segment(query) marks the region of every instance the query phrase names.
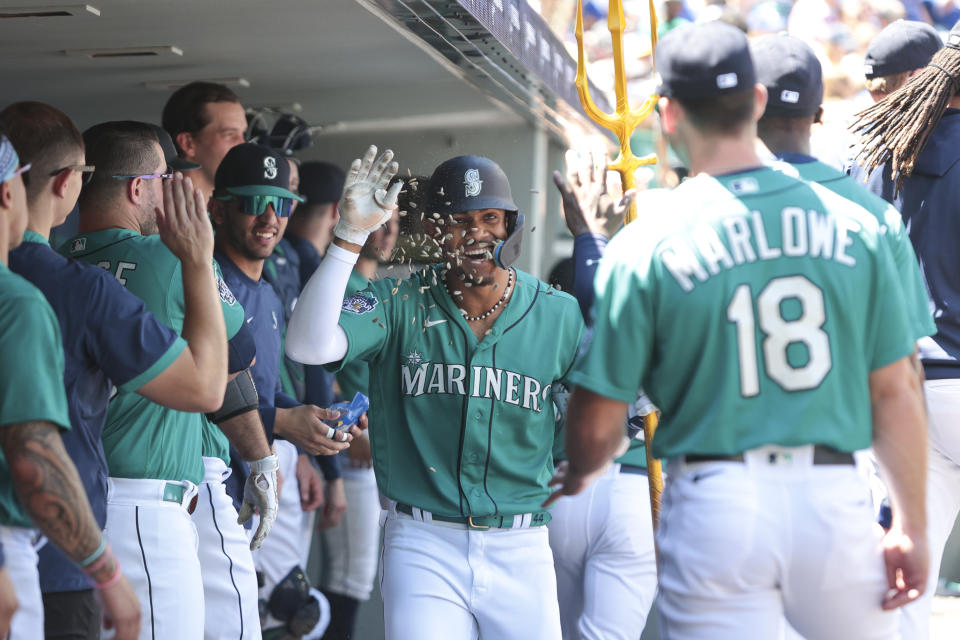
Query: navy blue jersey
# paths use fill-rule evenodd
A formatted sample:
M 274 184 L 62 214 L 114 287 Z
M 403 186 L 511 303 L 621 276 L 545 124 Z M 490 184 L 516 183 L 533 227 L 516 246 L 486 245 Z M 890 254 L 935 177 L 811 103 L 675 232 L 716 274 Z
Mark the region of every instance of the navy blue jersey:
M 158 321 L 145 307 L 142 301 L 124 288 L 113 275 L 98 267 L 70 260 L 56 253 L 39 234 L 27 230 L 22 245 L 10 253 L 10 268 L 36 286 L 44 295 L 58 317 L 65 353 L 64 380 L 72 429 L 61 433 L 64 444 L 78 471 L 99 526 L 103 529 L 106 519 L 106 483 L 108 472 L 101 439 L 108 403 L 113 387 L 134 391 L 156 377 L 180 355 L 186 344 L 176 333 Z M 43 592 L 71 591 L 90 588 L 88 580 L 56 546 L 48 544 L 41 550 L 39 564 Z
M 891 203 L 900 211 L 920 266 L 930 299 L 937 333 L 930 338 L 920 339 L 918 344 L 927 379 L 960 377 L 960 255 L 956 247 L 960 231 L 960 120 L 960 109 L 948 109 L 917 159 L 912 174 L 905 179 L 900 193 L 894 194 L 895 181 L 891 179 L 889 164 L 877 169 L 868 176 L 861 166 L 851 167 L 850 175 L 874 193 Z
M 288 237 L 289 244 L 297 253 L 299 260 L 299 266 L 301 283 L 305 285 L 316 270 L 322 260 L 322 257 L 313 244 L 308 240 L 292 235 Z
M 244 308 L 247 327 L 252 331 L 257 357 L 251 371 L 259 395 L 260 411 L 268 437 L 272 442 L 275 407 L 296 406 L 296 402 L 283 392 L 279 374 L 282 353 L 283 307 L 279 298 L 270 284 L 264 280 L 254 281 L 239 269 L 226 254 L 217 251 L 215 257 L 222 269 L 224 280 Z

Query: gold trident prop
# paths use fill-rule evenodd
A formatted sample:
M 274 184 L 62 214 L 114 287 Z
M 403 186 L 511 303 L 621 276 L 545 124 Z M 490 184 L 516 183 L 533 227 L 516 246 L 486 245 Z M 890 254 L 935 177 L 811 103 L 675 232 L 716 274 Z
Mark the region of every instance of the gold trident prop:
M 578 51 L 578 64 L 575 82 L 582 107 L 592 120 L 615 134 L 620 142 L 620 154 L 608 167 L 619 172 L 624 192 L 636 187 L 635 172 L 638 167 L 657 163 L 656 153 L 639 158 L 634 155 L 630 146 L 631 135 L 638 124 L 648 117 L 660 97 L 654 94 L 648 97 L 638 110 L 631 110 L 628 103 L 624 62 L 623 39 L 625 24 L 622 0 L 609 0 L 608 13 L 608 26 L 612 39 L 615 76 L 616 115 L 608 114 L 599 109 L 590 97 L 585 61 L 583 38 L 582 0 L 578 0 L 575 32 Z M 657 412 L 644 416 L 644 434 L 653 524 L 656 529 L 659 519 L 661 495 L 663 487 L 661 464 L 652 454 L 652 441 L 658 422 Z M 657 39 L 657 20 L 653 0 L 649 0 L 652 58 Z M 632 202 L 626 216 L 626 223 L 636 220 L 636 204 Z

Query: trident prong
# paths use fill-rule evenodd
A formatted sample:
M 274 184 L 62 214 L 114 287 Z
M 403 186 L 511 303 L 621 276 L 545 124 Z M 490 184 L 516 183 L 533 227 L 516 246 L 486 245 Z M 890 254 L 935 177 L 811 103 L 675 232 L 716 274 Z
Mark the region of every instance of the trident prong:
M 583 44 L 582 0 L 578 0 L 575 30 L 578 52 L 578 64 L 575 82 L 582 107 L 592 120 L 615 134 L 620 142 L 620 154 L 608 167 L 619 172 L 624 191 L 635 188 L 635 170 L 641 166 L 654 164 L 658 161 L 655 153 L 639 158 L 634 155 L 630 146 L 630 137 L 637 125 L 652 112 L 659 98 L 656 94 L 649 96 L 638 110 L 630 110 L 627 96 L 626 75 L 624 64 L 623 39 L 625 24 L 622 0 L 609 0 L 608 17 L 608 28 L 612 38 L 615 76 L 616 114 L 608 114 L 599 109 L 590 97 Z M 643 418 L 652 516 L 654 527 L 658 524 L 663 483 L 660 461 L 653 457 L 651 446 L 658 423 L 658 418 L 655 412 Z M 657 20 L 653 0 L 649 0 L 652 57 L 657 39 Z M 626 216 L 627 224 L 636 219 L 636 205 L 632 202 Z
M 575 30 L 578 54 L 578 64 L 575 82 L 582 107 L 592 120 L 615 134 L 620 142 L 620 154 L 608 167 L 620 173 L 624 191 L 635 188 L 635 171 L 638 167 L 657 163 L 656 153 L 637 158 L 630 149 L 630 137 L 637 125 L 651 113 L 660 96 L 650 95 L 639 109 L 631 111 L 627 96 L 626 73 L 624 63 L 623 40 L 625 25 L 622 0 L 609 0 L 608 27 L 612 38 L 615 75 L 616 114 L 607 114 L 597 107 L 590 96 L 583 42 L 582 0 L 578 0 Z M 653 0 L 649 0 L 651 35 L 651 56 L 656 43 L 657 20 Z M 632 222 L 636 217 L 636 207 L 632 203 L 626 217 L 626 222 Z

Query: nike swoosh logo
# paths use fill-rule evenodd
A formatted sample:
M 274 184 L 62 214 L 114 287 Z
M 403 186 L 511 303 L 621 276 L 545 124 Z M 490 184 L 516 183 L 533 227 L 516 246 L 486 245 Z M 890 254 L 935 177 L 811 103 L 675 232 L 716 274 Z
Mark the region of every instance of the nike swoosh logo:
M 438 320 L 429 320 L 429 319 L 424 321 L 424 324 L 425 328 L 448 322 L 444 319 Z
M 248 323 L 248 324 L 252 322 L 254 318 L 253 317 L 249 317 L 248 319 L 247 317 L 246 323 Z
M 587 259 L 583 262 L 585 262 L 585 266 L 589 267 L 599 263 L 601 259 Z

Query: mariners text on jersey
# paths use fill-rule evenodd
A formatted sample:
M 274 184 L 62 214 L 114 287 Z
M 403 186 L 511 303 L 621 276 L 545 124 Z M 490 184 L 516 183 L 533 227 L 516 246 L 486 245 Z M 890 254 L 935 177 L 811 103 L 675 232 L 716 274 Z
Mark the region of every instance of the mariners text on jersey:
M 695 287 L 694 276 L 701 284 L 724 269 L 730 269 L 743 264 L 789 257 L 809 257 L 835 261 L 850 268 L 856 265 L 856 260 L 845 251 L 854 243 L 850 233 L 860 229 L 856 222 L 811 209 L 789 206 L 780 210 L 780 238 L 771 237 L 764 225 L 763 217 L 759 211 L 753 211 L 746 215 L 731 215 L 721 221 L 723 241 L 716 228 L 708 222 L 698 223 L 689 235 L 681 234 L 665 240 L 658 253 L 665 267 L 685 292 L 691 292 Z
M 486 366 L 470 366 L 469 379 L 467 368 L 463 365 L 438 362 L 420 362 L 421 355 L 413 351 L 401 367 L 402 395 L 416 397 L 426 394 L 448 394 L 501 401 L 540 413 L 550 388 L 549 383 L 545 385 L 535 378 L 512 371 Z

